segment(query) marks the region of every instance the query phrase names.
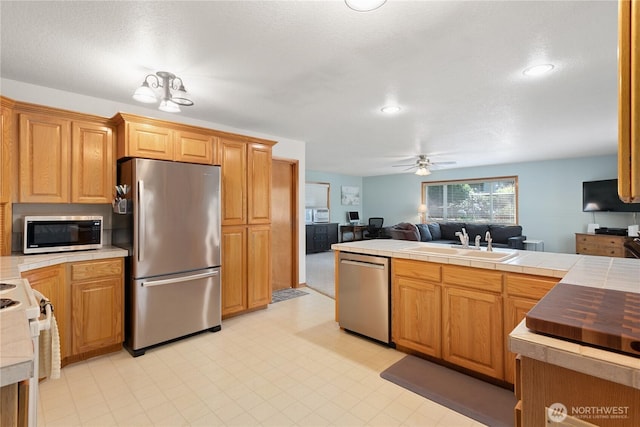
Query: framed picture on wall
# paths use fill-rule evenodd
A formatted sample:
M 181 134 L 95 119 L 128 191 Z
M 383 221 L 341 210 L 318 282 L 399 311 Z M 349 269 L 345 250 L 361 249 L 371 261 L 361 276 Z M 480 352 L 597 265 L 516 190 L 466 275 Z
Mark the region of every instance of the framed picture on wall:
M 341 186 L 341 205 L 360 205 L 360 188 L 357 186 Z

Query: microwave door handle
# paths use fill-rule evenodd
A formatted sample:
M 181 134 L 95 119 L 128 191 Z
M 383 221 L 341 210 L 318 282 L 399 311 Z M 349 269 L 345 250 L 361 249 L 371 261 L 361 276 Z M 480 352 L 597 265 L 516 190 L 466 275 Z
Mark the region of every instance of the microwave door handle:
M 144 246 L 145 232 L 145 225 L 144 196 L 144 181 L 139 179 L 137 183 L 138 189 L 138 195 L 137 193 L 138 202 L 138 262 L 142 262 L 144 258 L 143 250 Z

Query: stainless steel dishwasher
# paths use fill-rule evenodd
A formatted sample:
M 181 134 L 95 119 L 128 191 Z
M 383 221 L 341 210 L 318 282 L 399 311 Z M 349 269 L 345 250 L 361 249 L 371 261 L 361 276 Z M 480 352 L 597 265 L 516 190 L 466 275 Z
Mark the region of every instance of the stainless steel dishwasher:
M 344 252 L 339 253 L 339 280 L 338 299 L 339 307 L 338 314 L 340 327 L 374 339 L 387 344 L 391 343 L 390 328 L 390 270 L 389 258 Z

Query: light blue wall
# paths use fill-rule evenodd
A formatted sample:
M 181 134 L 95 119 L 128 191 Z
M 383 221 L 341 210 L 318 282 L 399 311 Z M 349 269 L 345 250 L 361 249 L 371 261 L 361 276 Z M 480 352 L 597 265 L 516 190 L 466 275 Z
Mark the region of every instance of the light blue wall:
M 347 211 L 358 211 L 362 222 L 366 222 L 363 213 L 363 179 L 360 177 L 307 170 L 305 176 L 306 182 L 315 182 L 330 183 L 330 221 L 343 224 L 347 221 Z M 358 186 L 361 190 L 361 202 L 359 206 L 346 206 L 341 204 L 341 185 L 350 186 Z
M 582 213 L 582 181 L 617 178 L 617 156 L 605 156 L 468 168 L 445 170 L 435 170 L 427 178 L 409 174 L 363 177 L 363 208 L 365 216 L 381 216 L 385 218 L 385 225 L 392 225 L 402 221 L 419 222 L 418 209 L 421 199 L 421 182 L 506 176 L 517 176 L 519 187 L 519 222 L 523 227 L 523 232 L 529 239 L 544 240 L 545 251 L 552 252 L 575 253 L 575 232 L 586 232 L 587 224 L 594 222 L 607 227 L 625 227 L 638 222 L 632 213 Z

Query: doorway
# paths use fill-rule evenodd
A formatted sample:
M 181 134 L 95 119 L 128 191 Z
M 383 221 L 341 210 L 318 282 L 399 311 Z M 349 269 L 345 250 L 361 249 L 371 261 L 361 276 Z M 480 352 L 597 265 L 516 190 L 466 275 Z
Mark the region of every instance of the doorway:
M 272 260 L 271 264 L 272 274 L 272 291 L 298 287 L 298 172 L 298 161 L 294 160 L 274 158 L 272 162 L 272 198 L 271 202 L 272 210 Z

